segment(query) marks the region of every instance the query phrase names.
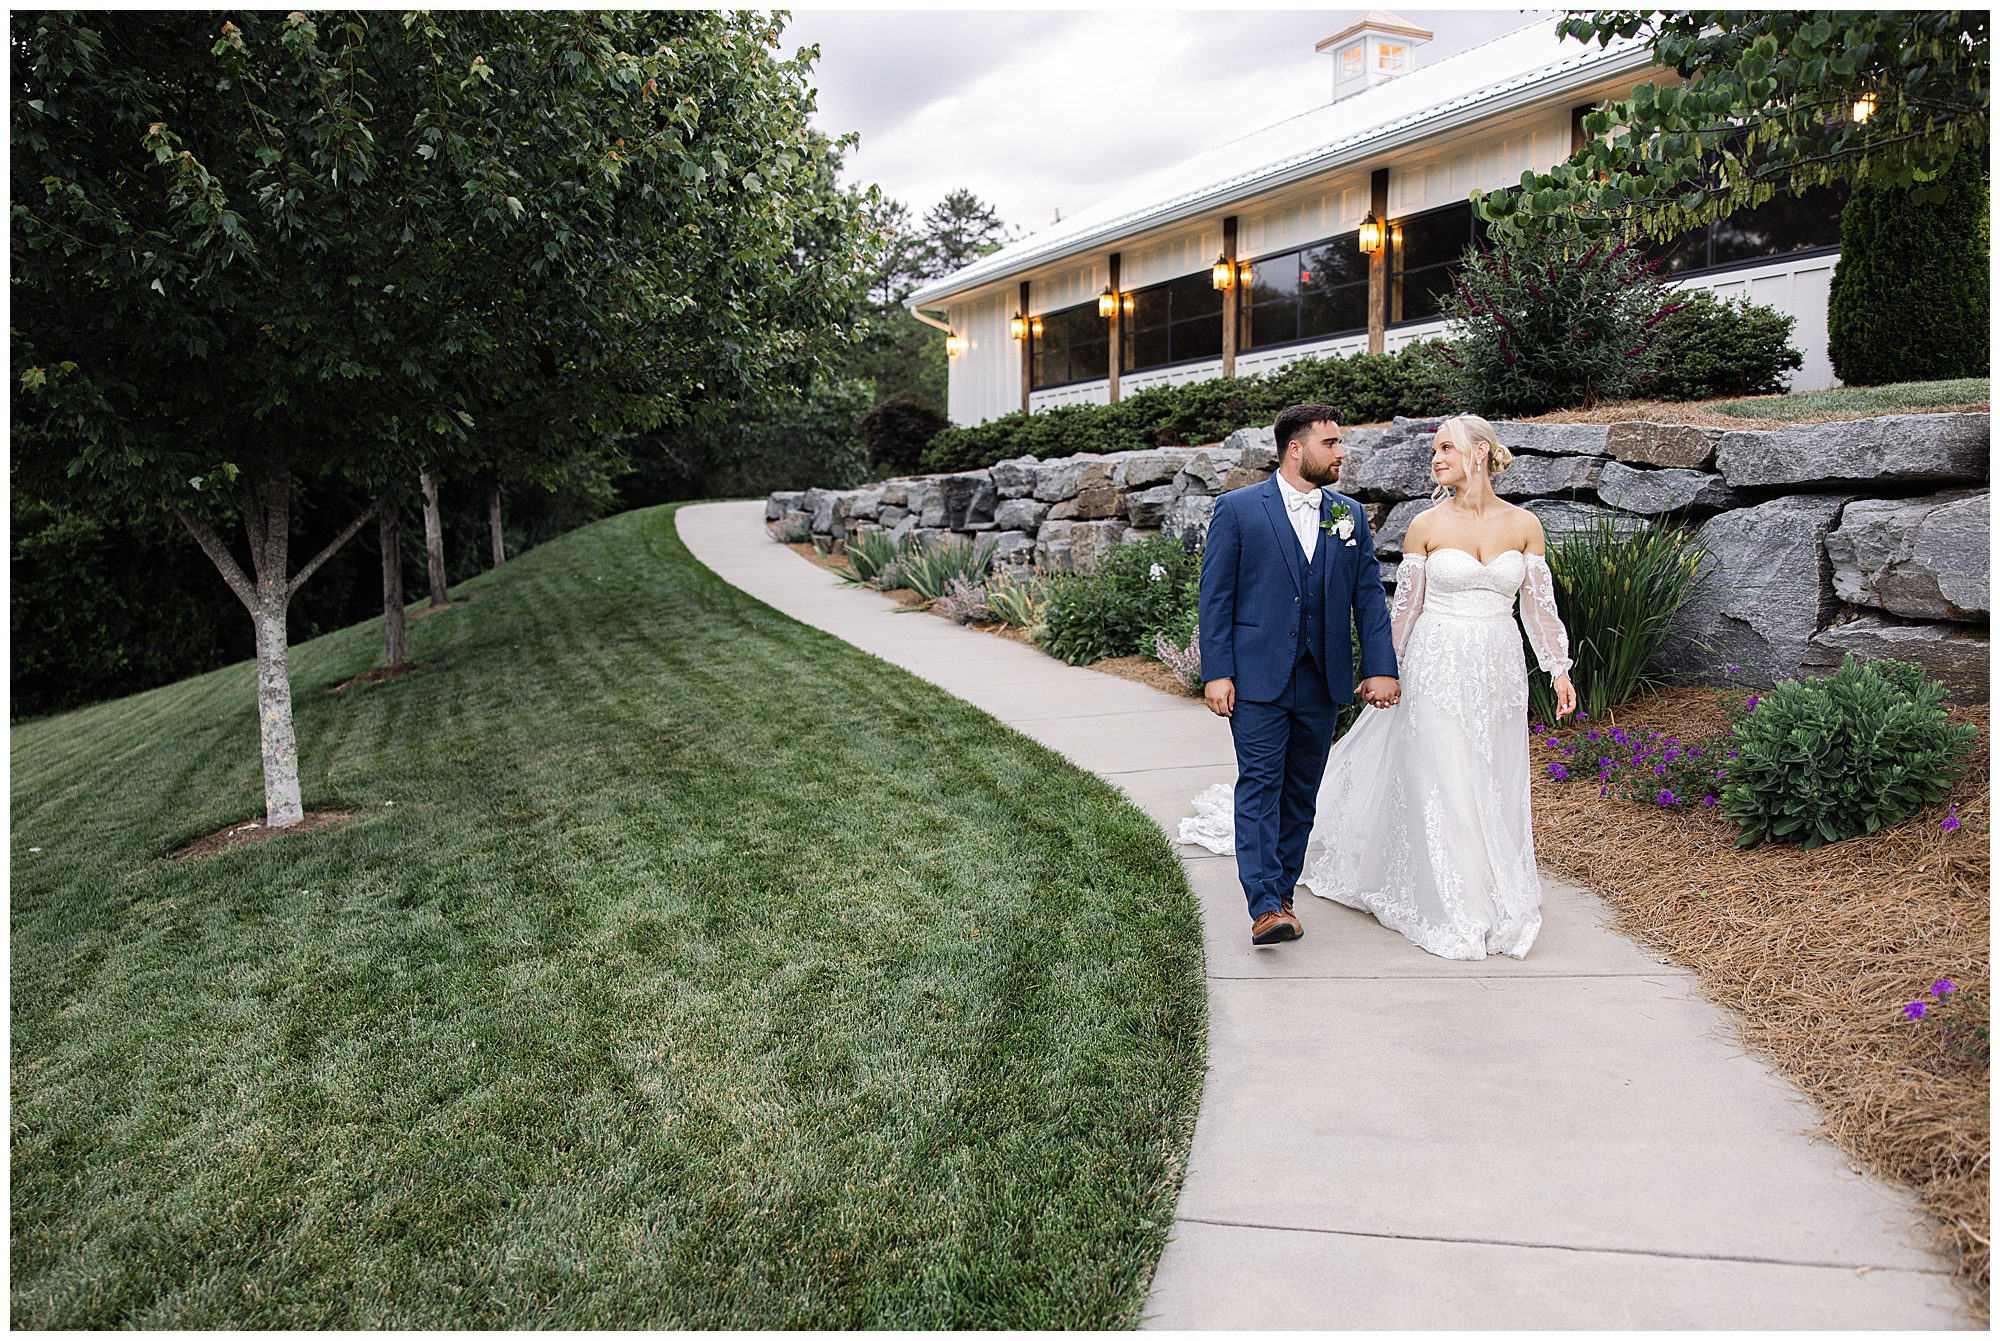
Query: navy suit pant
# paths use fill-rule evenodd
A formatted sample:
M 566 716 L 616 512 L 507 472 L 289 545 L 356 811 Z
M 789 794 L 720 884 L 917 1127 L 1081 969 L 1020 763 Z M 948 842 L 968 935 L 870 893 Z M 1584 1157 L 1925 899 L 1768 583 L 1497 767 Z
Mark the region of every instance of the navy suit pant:
M 1302 649 L 1283 697 L 1273 702 L 1236 702 L 1230 721 L 1239 772 L 1234 794 L 1234 830 L 1237 867 L 1252 919 L 1278 909 L 1300 879 L 1313 822 L 1318 790 L 1331 746 L 1338 708 L 1330 693 L 1326 677 L 1309 652 Z

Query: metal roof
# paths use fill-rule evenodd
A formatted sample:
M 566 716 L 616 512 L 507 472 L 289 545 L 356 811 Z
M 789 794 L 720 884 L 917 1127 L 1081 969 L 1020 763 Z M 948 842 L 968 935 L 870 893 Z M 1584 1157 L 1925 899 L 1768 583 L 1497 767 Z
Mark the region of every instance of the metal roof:
M 1546 19 L 1480 44 L 1355 95 L 1326 104 L 1205 151 L 1145 177 L 1115 195 L 911 292 L 907 307 L 936 307 L 939 301 L 1176 220 L 1208 212 L 1294 180 L 1456 128 L 1470 120 L 1610 75 L 1637 71 L 1653 64 L 1645 41 L 1615 38 L 1604 48 L 1557 37 L 1554 19 Z

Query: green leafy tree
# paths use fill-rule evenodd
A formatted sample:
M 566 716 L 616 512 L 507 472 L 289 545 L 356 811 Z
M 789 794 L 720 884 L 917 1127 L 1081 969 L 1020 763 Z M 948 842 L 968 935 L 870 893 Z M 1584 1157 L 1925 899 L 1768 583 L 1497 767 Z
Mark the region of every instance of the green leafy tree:
M 1559 33 L 1604 47 L 1614 38 L 1642 38 L 1655 59 L 1688 82 L 1663 88 L 1649 82 L 1583 119 L 1589 140 L 1579 152 L 1546 173 L 1524 172 L 1517 190 L 1474 195 L 1477 206 L 1501 235 L 1578 230 L 1590 236 L 1668 237 L 1786 193 L 1832 183 L 1916 187 L 1919 202 L 1943 198 L 1932 184 L 1958 154 L 1983 158 L 1988 133 L 1990 16 L 1987 11 L 1601 10 L 1562 18 Z
M 1014 239 L 994 208 L 968 189 L 962 188 L 949 192 L 924 215 L 920 271 L 924 279 L 939 279 L 1006 245 Z
M 810 130 L 806 63 L 771 56 L 781 25 L 757 14 L 503 11 L 428 17 L 361 13 L 319 23 L 304 13 L 247 12 L 237 22 L 173 13 L 15 14 L 15 179 L 37 187 L 14 201 L 15 477 L 36 491 L 110 509 L 167 509 L 191 531 L 254 621 L 267 818 L 275 828 L 302 818 L 286 656 L 285 609 L 298 589 L 419 470 L 490 465 L 498 448 L 474 435 L 479 415 L 540 413 L 548 423 L 589 425 L 589 440 L 674 419 L 736 387 L 787 384 L 812 369 L 861 276 L 857 219 L 830 191 L 828 142 Z M 361 485 L 376 498 L 295 571 L 289 548 L 296 493 Z M 247 566 L 223 539 L 232 514 L 248 540 Z

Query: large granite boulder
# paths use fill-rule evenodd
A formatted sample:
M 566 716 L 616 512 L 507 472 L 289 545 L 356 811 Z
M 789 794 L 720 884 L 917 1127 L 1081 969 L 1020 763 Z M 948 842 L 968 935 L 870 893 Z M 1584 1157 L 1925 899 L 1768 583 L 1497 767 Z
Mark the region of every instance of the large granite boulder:
M 1078 474 L 1076 494 L 1053 505 L 1049 513 L 1050 520 L 1098 520 L 1118 516 L 1122 510 L 1122 494 L 1115 482 L 1116 463 L 1103 457 L 1082 466 Z
M 1088 455 L 1074 455 L 1069 457 L 1045 460 L 1038 463 L 1032 496 L 1039 501 L 1053 503 L 1075 498 L 1085 469 L 1101 459 Z
M 1987 413 L 1899 414 L 1861 420 L 1792 425 L 1777 429 L 1724 431 L 1717 444 L 1716 465 L 1730 484 L 1738 486 L 1806 486 L 1814 488 L 1881 481 L 1936 482 L 1984 482 L 1989 478 L 1990 417 Z
M 1860 500 L 1849 504 L 1825 542 L 1836 592 L 1843 601 L 1917 619 L 1986 620 L 1990 613 L 1989 578 L 1990 496 L 1985 490 L 1952 492 L 1924 498 L 1896 500 Z
M 878 518 L 885 491 L 880 487 L 856 489 L 845 499 L 844 514 L 851 521 L 870 521 Z
M 1429 449 L 1431 438 L 1447 416 L 1408 417 L 1396 414 L 1392 419 L 1387 432 L 1393 437 L 1399 440 L 1421 439 L 1425 447 Z
M 1738 507 L 1749 501 L 1716 474 L 1704 471 L 1680 468 L 1637 469 L 1614 460 L 1605 465 L 1596 484 L 1602 502 L 1630 512 L 1651 516 L 1672 512 L 1707 514 Z
M 1427 441 L 1398 443 L 1376 448 L 1348 449 L 1336 487 L 1342 492 L 1363 500 L 1392 500 L 1430 494 L 1435 482 L 1431 472 L 1431 449 Z
M 935 497 L 942 501 L 942 527 L 954 530 L 968 529 L 969 525 L 980 522 L 991 523 L 997 496 L 989 474 L 985 470 L 947 475 L 938 479 Z
M 1407 440 L 1407 435 L 1391 426 L 1371 425 L 1346 429 L 1343 440 L 1346 451 L 1351 454 L 1357 451 L 1368 451 Z
M 1746 681 L 1766 686 L 1797 675 L 1805 663 L 1809 645 L 1837 607 L 1823 543 L 1848 498 L 1836 495 L 1784 497 L 1753 507 L 1724 512 L 1704 523 L 1697 537 L 1705 553 L 1694 589 L 1673 618 L 1668 639 L 1654 659 L 1662 669 L 1707 679 L 1720 665 L 1740 665 Z
M 1276 469 L 1279 459 L 1279 453 L 1276 445 L 1274 428 L 1268 424 L 1235 430 L 1222 443 L 1223 450 L 1237 452 L 1239 456 L 1238 469 L 1263 472 L 1267 474 Z
M 882 506 L 907 509 L 910 483 L 907 479 L 892 479 L 881 483 Z
M 1035 563 L 1046 571 L 1088 573 L 1095 572 L 1104 554 L 1117 544 L 1126 528 L 1122 520 L 1050 520 L 1043 525 L 1036 538 Z
M 805 490 L 798 506 L 810 516 L 812 530 L 818 534 L 830 534 L 833 528 L 835 508 L 838 500 L 837 491 L 819 488 Z
M 1544 455 L 1572 455 L 1601 456 L 1607 454 L 1608 425 L 1602 424 L 1548 423 L 1527 423 L 1515 421 L 1497 421 L 1493 426 L 1498 440 L 1512 451 Z M 1427 437 L 1423 442 L 1428 451 L 1430 441 Z
M 765 521 L 777 521 L 782 519 L 786 513 L 798 509 L 804 491 L 774 491 L 767 498 L 765 513 Z
M 1166 449 L 1119 454 L 1112 480 L 1120 487 L 1129 490 L 1170 483 L 1181 468 L 1186 455 Z
M 990 537 L 994 545 L 994 566 L 1026 566 L 1034 563 L 1036 539 L 1029 531 L 1009 529 L 999 531 Z
M 935 480 L 911 480 L 906 484 L 905 506 L 917 521 L 917 525 L 935 527 L 942 524 L 944 509 L 940 490 Z M 924 520 L 928 516 L 933 520 Z
M 1131 527 L 1156 530 L 1164 527 L 1167 510 L 1178 496 L 1171 485 L 1157 485 L 1149 488 L 1128 493 L 1124 496 L 1126 517 Z
M 881 527 L 891 527 L 911 514 L 907 508 L 899 506 L 890 506 L 885 504 L 879 508 L 876 519 Z
M 1585 456 L 1538 456 L 1523 453 L 1514 457 L 1510 465 L 1492 477 L 1494 493 L 1507 498 L 1522 498 L 1572 495 L 1593 490 L 1606 463 L 1604 458 Z
M 1427 497 L 1397 503 L 1389 511 L 1383 524 L 1372 529 L 1373 546 L 1379 559 L 1398 559 L 1403 551 L 1403 543 L 1410 525 L 1414 518 L 1433 505 Z
M 1164 513 L 1161 525 L 1162 532 L 1173 536 L 1181 542 L 1185 549 L 1204 543 L 1213 515 L 1216 497 L 1205 494 L 1177 494 Z
M 1023 497 L 1032 493 L 1036 486 L 1039 463 L 1035 457 L 1018 457 L 995 462 L 990 468 L 989 474 L 999 498 L 1004 500 Z
M 1610 424 L 1605 447 L 1606 453 L 1615 460 L 1633 464 L 1694 470 L 1706 469 L 1713 463 L 1717 444 L 1725 430 L 1716 427 L 1689 425 L 1667 425 L 1636 421 Z
M 1988 703 L 1990 694 L 1990 640 L 1986 627 L 1915 623 L 1905 624 L 1864 613 L 1831 626 L 1812 637 L 1802 670 L 1809 675 L 1825 675 L 1837 670 L 1847 653 L 1861 660 L 1891 659 L 1914 662 L 1948 687 L 1952 699 L 1964 704 Z
M 1647 523 L 1644 519 L 1631 513 L 1593 503 L 1563 499 L 1532 499 L 1521 505 L 1524 509 L 1536 515 L 1543 525 L 1545 535 L 1551 543 L 1567 533 L 1593 529 L 1601 519 L 1608 520 L 1621 532 L 1629 533 L 1644 529 Z
M 1188 457 L 1172 483 L 1178 493 L 1214 494 L 1224 491 L 1224 477 L 1240 463 L 1240 453 L 1219 447 L 1199 449 Z
M 999 503 L 994 512 L 995 526 L 1002 530 L 1019 530 L 1032 533 L 1039 528 L 1052 506 L 1029 497 L 1013 497 Z

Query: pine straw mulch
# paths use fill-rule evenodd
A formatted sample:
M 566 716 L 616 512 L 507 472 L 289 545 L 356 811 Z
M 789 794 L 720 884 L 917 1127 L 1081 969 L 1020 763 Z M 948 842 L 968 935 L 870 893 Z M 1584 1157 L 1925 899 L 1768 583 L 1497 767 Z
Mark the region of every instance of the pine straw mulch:
M 1956 1279 L 1982 1323 L 1990 1309 L 1989 1075 L 1986 1066 L 1946 1054 L 1932 1025 L 1905 1020 L 1900 1008 L 1944 977 L 1990 1002 L 1989 716 L 1986 705 L 1950 707 L 1950 718 L 1981 730 L 1966 760 L 1971 769 L 1942 800 L 1894 829 L 1808 851 L 1793 847 L 1735 848 L 1736 829 L 1713 811 L 1672 812 L 1598 793 L 1585 776 L 1560 783 L 1536 767 L 1533 800 L 1537 855 L 1543 863 L 1600 893 L 1615 909 L 1615 926 L 1699 974 L 1706 996 L 1735 1012 L 1743 1041 L 1816 1100 L 1824 1135 L 1849 1153 L 1854 1165 L 1910 1186 L 1933 1215 L 1940 1248 L 1956 1251 Z M 1683 688 L 1649 694 L 1616 714 L 1616 725 L 1690 739 L 1727 730 L 1712 690 Z M 1946 834 L 1939 825 L 1954 802 L 1963 827 Z
M 1988 401 L 1951 405 L 1924 406 L 1902 411 L 1875 409 L 1816 410 L 1799 407 L 1796 400 L 1781 417 L 1763 418 L 1721 413 L 1706 408 L 1707 403 L 1637 400 L 1522 417 L 1519 422 L 1542 423 L 1614 423 L 1630 421 L 1748 429 L 1772 429 L 1798 423 L 1833 422 L 1874 418 L 1890 413 L 1986 412 L 1991 407 Z M 1764 397 L 1731 397 L 1728 403 L 1749 403 Z

